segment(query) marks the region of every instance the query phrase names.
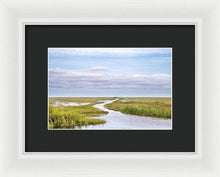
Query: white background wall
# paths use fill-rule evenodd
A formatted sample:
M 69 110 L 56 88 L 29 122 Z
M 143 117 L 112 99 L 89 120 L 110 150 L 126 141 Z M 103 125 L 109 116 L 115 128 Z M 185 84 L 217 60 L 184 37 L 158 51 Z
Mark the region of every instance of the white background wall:
M 218 162 L 220 158 L 219 152 L 220 146 L 220 57 L 219 53 L 220 47 L 220 10 L 219 1 L 209 0 L 92 0 L 23 0 L 0 0 L 0 175 L 5 176 L 107 176 L 194 176 L 220 176 L 219 169 L 220 163 Z M 129 21 L 138 22 L 168 19 L 202 19 L 201 41 L 199 61 L 199 91 L 199 102 L 196 104 L 201 106 L 199 112 L 199 120 L 202 124 L 200 145 L 202 158 L 186 157 L 162 156 L 121 156 L 115 157 L 114 155 L 106 156 L 67 156 L 63 158 L 55 157 L 18 159 L 18 116 L 20 112 L 19 97 L 21 90 L 19 90 L 19 37 L 19 18 L 51 18 L 50 21 L 60 19 L 71 20 L 80 22 L 97 21 L 109 22 L 120 21 Z
M 10 161 L 16 157 L 16 152 L 15 150 L 18 143 L 18 139 L 16 137 L 18 130 L 18 112 L 19 114 L 18 105 L 18 97 L 19 93 L 18 88 L 18 75 L 19 71 L 18 64 L 18 24 L 16 15 L 4 5 L 0 2 L 0 121 L 0 133 L 1 137 L 0 150 L 1 156 L 0 160 L 1 166 L 7 166 Z

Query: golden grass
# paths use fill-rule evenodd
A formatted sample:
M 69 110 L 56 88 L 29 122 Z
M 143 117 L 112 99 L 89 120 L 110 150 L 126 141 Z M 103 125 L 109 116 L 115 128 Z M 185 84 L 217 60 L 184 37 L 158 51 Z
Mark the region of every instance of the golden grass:
M 54 129 L 58 128 L 73 129 L 76 127 L 91 125 L 102 124 L 106 122 L 104 119 L 90 118 L 100 116 L 108 113 L 98 109 L 92 106 L 101 102 L 98 101 L 105 100 L 111 100 L 116 99 L 116 97 L 58 97 L 49 97 L 49 129 Z M 145 97 L 121 97 L 116 101 L 111 103 L 104 106 L 109 109 L 122 112 L 123 113 L 136 115 L 147 116 L 158 118 L 166 118 L 171 119 L 171 98 Z M 75 106 L 64 106 L 52 107 L 57 102 L 62 102 L 91 103 L 87 105 Z
M 158 118 L 166 118 L 170 119 L 171 117 L 171 98 L 165 98 L 159 97 L 161 98 L 155 97 L 137 97 L 129 98 L 131 97 L 127 97 L 125 98 L 121 98 L 118 100 L 112 103 L 106 105 L 105 104 L 106 108 L 111 109 L 117 111 L 119 111 L 123 113 L 136 115 L 147 116 Z
M 104 100 L 108 100 L 113 99 L 115 98 L 103 97 L 49 97 L 49 104 L 53 104 L 58 101 L 63 102 L 71 102 L 86 103 L 96 103 L 97 101 Z
M 107 113 L 106 111 L 102 111 L 92 106 L 100 100 L 105 100 L 110 98 L 104 98 L 102 97 L 98 98 L 84 97 L 78 98 L 80 97 L 51 97 L 53 98 L 49 98 L 49 129 L 74 129 L 77 125 L 77 127 L 91 125 L 102 124 L 106 122 L 104 119 L 90 118 L 93 117 L 97 117 Z M 62 106 L 54 107 L 53 104 L 58 101 L 61 102 L 67 102 L 88 103 L 92 103 L 92 104 L 77 106 Z
M 77 125 L 78 127 L 83 126 L 101 124 L 105 123 L 106 121 L 102 119 L 91 118 L 87 118 L 82 114 L 78 113 L 77 111 L 73 109 L 69 109 L 65 110 L 62 108 L 54 107 L 50 105 L 49 108 L 49 129 L 65 129 L 63 128 L 74 129 Z

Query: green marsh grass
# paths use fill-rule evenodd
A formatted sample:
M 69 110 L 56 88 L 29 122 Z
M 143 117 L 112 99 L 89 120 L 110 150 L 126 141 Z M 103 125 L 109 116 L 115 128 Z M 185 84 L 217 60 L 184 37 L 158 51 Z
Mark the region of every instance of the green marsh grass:
M 100 124 L 104 124 L 106 122 L 104 119 L 90 118 L 100 116 L 104 114 L 107 114 L 107 112 L 98 109 L 93 107 L 94 104 L 85 105 L 79 106 L 64 106 L 54 107 L 52 104 L 58 99 L 50 98 L 49 99 L 49 103 L 51 103 L 49 106 L 49 129 L 63 129 L 67 128 L 70 129 L 74 129 L 77 125 L 78 127 L 83 126 Z M 68 99 L 68 98 L 65 99 L 59 98 L 58 101 L 66 101 L 68 102 L 70 100 L 76 102 L 76 100 L 81 103 L 83 102 L 87 102 L 89 101 L 94 103 L 95 102 L 99 100 L 97 99 L 93 99 L 93 98 L 89 100 L 87 98 L 79 100 L 79 98 L 74 99 L 72 98 Z
M 83 115 L 87 117 L 95 117 L 103 115 L 109 113 L 105 111 L 103 111 L 92 106 L 95 104 L 89 104 L 89 105 L 73 106 L 67 106 L 62 108 L 62 111 L 69 111 L 71 110 Z
M 95 104 L 99 104 L 101 100 L 115 100 L 117 97 L 112 98 L 106 97 L 49 97 L 49 129 L 73 129 L 76 127 L 100 124 L 104 124 L 106 121 L 103 119 L 91 118 L 96 117 L 103 115 L 108 113 L 92 106 Z M 113 110 L 122 112 L 122 113 L 135 115 L 146 116 L 158 118 L 164 118 L 171 119 L 171 98 L 162 98 L 140 97 L 120 97 L 122 98 L 117 98 L 118 100 L 104 106 L 107 108 Z M 57 107 L 52 106 L 57 102 L 63 102 L 67 103 L 70 102 L 85 103 L 89 103 L 88 105 L 74 106 L 64 106 L 60 105 Z
M 53 104 L 58 101 L 63 102 L 70 102 L 85 103 L 89 103 L 93 104 L 96 103 L 101 100 L 110 100 L 115 98 L 103 97 L 50 97 L 49 100 L 49 104 Z
M 118 98 L 120 99 L 112 103 L 105 105 L 106 108 L 113 110 L 123 112 L 121 113 L 136 115 L 153 117 L 158 118 L 165 118 L 170 119 L 171 117 L 171 98 L 160 98 L 142 97 L 139 97 L 135 98 Z

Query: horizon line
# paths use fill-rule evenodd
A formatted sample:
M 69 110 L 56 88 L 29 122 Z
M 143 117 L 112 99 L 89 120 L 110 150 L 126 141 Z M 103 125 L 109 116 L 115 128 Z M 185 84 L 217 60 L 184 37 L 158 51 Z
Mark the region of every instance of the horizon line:
M 48 98 L 57 97 L 79 97 L 77 98 L 84 97 L 110 97 L 108 98 L 117 97 L 149 97 L 154 98 L 152 97 L 161 98 L 165 98 L 170 97 L 170 98 L 173 96 L 48 96 Z

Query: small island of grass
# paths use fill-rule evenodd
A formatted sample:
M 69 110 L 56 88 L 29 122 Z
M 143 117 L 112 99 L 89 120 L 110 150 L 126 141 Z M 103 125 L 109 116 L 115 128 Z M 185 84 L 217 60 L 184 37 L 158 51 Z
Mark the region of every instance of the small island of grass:
M 100 101 L 100 98 L 49 98 L 49 129 L 63 129 L 67 128 L 69 129 L 77 127 L 91 125 L 102 124 L 106 122 L 104 119 L 90 118 L 93 117 L 97 117 L 109 113 L 105 111 L 100 110 L 92 106 L 99 101 Z M 66 103 L 73 102 L 76 101 L 80 104 L 80 103 L 91 102 L 91 104 L 75 106 L 64 106 L 60 105 L 55 107 L 54 104 L 57 102 L 62 103 Z

